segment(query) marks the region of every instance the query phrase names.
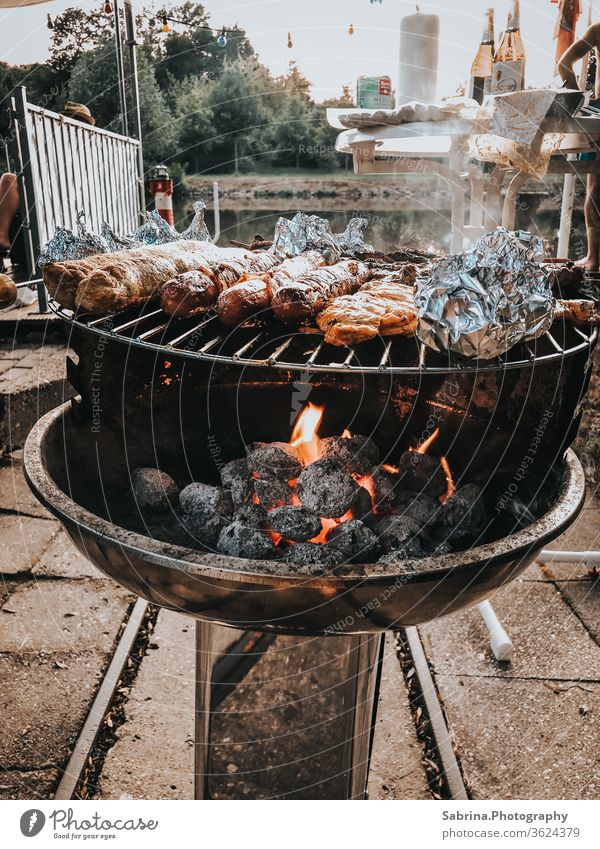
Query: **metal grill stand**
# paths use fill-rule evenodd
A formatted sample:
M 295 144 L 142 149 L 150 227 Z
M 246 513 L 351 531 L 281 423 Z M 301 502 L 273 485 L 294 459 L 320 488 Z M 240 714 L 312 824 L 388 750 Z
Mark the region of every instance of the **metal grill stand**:
M 371 746 L 378 696 L 384 636 L 367 634 L 306 638 L 237 631 L 204 621 L 196 622 L 195 799 L 281 798 L 308 799 L 365 799 Z

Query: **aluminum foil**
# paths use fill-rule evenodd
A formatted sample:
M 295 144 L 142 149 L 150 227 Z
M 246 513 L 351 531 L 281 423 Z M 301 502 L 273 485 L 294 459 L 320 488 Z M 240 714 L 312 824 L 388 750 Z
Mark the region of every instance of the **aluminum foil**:
M 73 259 L 80 259 L 87 256 L 137 248 L 146 245 L 162 244 L 183 239 L 203 241 L 212 241 L 204 220 L 206 205 L 201 201 L 196 201 L 193 206 L 195 215 L 188 228 L 181 234 L 164 220 L 156 210 L 146 213 L 146 221 L 132 234 L 125 236 L 118 236 L 107 222 L 103 222 L 100 235 L 88 231 L 85 213 L 81 210 L 77 215 L 77 232 L 63 227 L 57 227 L 54 235 L 41 249 L 38 262 L 41 266 L 49 262 L 60 262 Z
M 111 249 L 108 242 L 104 236 L 91 233 L 86 227 L 85 213 L 81 211 L 77 214 L 77 233 L 63 227 L 58 227 L 53 237 L 41 249 L 38 261 L 40 266 L 50 262 L 60 262 L 73 259 L 79 259 L 89 256 L 109 252 Z
M 415 298 L 419 314 L 417 333 L 420 340 L 435 350 L 484 359 L 500 356 L 520 341 L 536 338 L 550 328 L 554 313 L 554 303 L 550 286 L 539 263 L 544 257 L 541 239 L 524 231 L 512 232 L 499 228 L 480 239 L 473 248 L 439 263 L 429 277 L 418 279 Z
M 299 211 L 292 220 L 280 217 L 276 223 L 272 250 L 281 257 L 290 257 L 297 256 L 310 249 L 320 251 L 329 263 L 334 262 L 341 256 L 341 251 L 336 242 L 332 233 L 330 224 L 327 220 L 314 215 L 307 215 Z
M 197 201 L 193 203 L 194 216 L 189 226 L 181 235 L 181 239 L 213 242 L 204 219 L 206 208 L 206 204 L 202 201 Z
M 334 241 L 343 254 L 352 254 L 358 252 L 372 252 L 376 249 L 371 245 L 364 242 L 364 231 L 367 227 L 369 222 L 364 218 L 352 218 L 343 233 L 334 234 Z
M 148 245 L 163 244 L 179 240 L 183 237 L 175 229 L 175 228 L 162 218 L 156 209 L 146 213 L 146 222 L 137 229 L 132 237 L 138 244 Z

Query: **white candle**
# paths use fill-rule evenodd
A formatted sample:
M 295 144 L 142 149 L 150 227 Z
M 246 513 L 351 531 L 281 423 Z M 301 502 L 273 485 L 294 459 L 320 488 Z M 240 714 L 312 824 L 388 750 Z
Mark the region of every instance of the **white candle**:
M 402 18 L 400 30 L 399 80 L 397 94 L 397 107 L 413 100 L 419 100 L 429 103 L 435 102 L 437 81 L 439 42 L 439 17 L 434 14 L 420 13 L 418 5 L 416 13 Z

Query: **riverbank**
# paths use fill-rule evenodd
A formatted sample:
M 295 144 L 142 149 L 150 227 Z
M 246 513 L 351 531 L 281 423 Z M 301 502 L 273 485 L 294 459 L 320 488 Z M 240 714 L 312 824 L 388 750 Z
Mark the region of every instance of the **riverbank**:
M 307 201 L 313 210 L 326 209 L 341 206 L 359 205 L 363 208 L 379 209 L 414 208 L 422 206 L 426 198 L 429 204 L 434 197 L 439 208 L 450 208 L 450 193 L 444 182 L 434 176 L 412 175 L 407 179 L 393 181 L 386 177 L 376 176 L 358 177 L 349 172 L 318 175 L 313 172 L 283 172 L 270 175 L 233 175 L 189 176 L 186 181 L 187 189 L 192 196 L 208 200 L 212 198 L 213 183 L 218 182 L 221 209 L 247 209 L 259 202 L 261 209 L 280 209 L 283 201 L 296 201 L 305 206 Z
M 220 207 L 226 210 L 248 210 L 259 206 L 262 210 L 290 208 L 310 208 L 315 211 L 338 208 L 372 210 L 411 210 L 429 208 L 438 211 L 449 210 L 451 205 L 451 193 L 446 183 L 437 176 L 420 174 L 356 176 L 350 171 L 323 173 L 312 171 L 282 171 L 269 174 L 232 174 L 191 175 L 186 178 L 186 189 L 189 197 L 200 198 L 211 204 L 214 182 L 218 182 Z M 523 187 L 522 195 L 535 200 L 536 211 L 545 212 L 555 211 L 562 192 L 562 177 L 551 176 L 545 183 L 532 180 Z M 583 183 L 576 199 L 576 209 L 583 205 Z

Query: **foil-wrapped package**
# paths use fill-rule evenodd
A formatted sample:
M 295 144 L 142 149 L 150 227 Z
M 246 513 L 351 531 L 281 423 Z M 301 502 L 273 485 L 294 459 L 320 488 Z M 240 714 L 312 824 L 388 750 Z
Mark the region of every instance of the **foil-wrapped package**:
M 359 252 L 374 252 L 374 247 L 364 242 L 364 231 L 369 223 L 367 219 L 357 217 L 350 220 L 344 232 L 338 234 L 334 234 L 334 241 L 343 254 L 347 255 Z
M 548 330 L 553 320 L 554 303 L 549 283 L 539 263 L 544 257 L 541 239 L 523 231 L 512 232 L 499 228 L 479 239 L 473 248 L 439 263 L 429 277 L 418 279 L 415 298 L 419 315 L 417 333 L 420 340 L 435 350 L 484 359 L 500 356 L 520 341 L 535 338 Z
M 183 237 L 169 223 L 161 217 L 158 211 L 154 210 L 146 213 L 146 222 L 137 229 L 133 235 L 132 238 L 140 244 L 148 245 L 163 244 L 179 240 Z
M 131 237 L 117 235 L 108 224 L 109 223 L 103 222 L 101 230 L 101 235 L 107 244 L 110 252 L 133 249 L 134 248 L 139 247 L 139 243 Z
M 41 267 L 45 263 L 77 259 L 108 252 L 112 249 L 104 237 L 88 232 L 86 224 L 85 213 L 81 210 L 77 215 L 77 229 L 76 233 L 64 227 L 57 227 L 53 237 L 42 247 L 38 261 Z
M 328 221 L 317 216 L 298 212 L 292 220 L 280 217 L 276 223 L 272 250 L 281 257 L 290 257 L 297 256 L 310 249 L 320 251 L 329 263 L 337 261 L 341 255 L 341 251 L 336 243 Z
M 193 203 L 194 216 L 189 226 L 181 233 L 181 239 L 213 242 L 204 219 L 206 208 L 206 204 L 202 201 L 197 201 Z

